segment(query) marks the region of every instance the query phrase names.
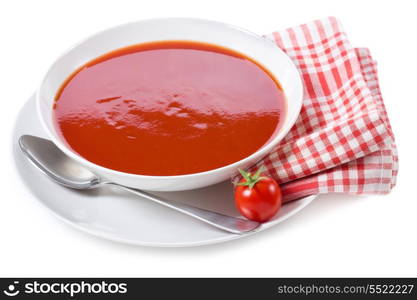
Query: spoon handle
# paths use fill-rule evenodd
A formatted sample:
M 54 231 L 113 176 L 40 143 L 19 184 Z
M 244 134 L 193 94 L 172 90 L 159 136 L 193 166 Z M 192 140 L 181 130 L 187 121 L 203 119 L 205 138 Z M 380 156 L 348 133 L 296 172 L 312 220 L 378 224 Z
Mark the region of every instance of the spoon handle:
M 237 218 L 218 213 L 203 209 L 180 203 L 167 200 L 137 189 L 134 189 L 113 183 L 109 182 L 105 182 L 107 184 L 118 187 L 124 190 L 147 199 L 162 205 L 183 213 L 204 222 L 213 226 L 231 233 L 238 234 L 243 234 L 251 231 L 255 229 L 260 226 L 260 223 L 244 219 Z

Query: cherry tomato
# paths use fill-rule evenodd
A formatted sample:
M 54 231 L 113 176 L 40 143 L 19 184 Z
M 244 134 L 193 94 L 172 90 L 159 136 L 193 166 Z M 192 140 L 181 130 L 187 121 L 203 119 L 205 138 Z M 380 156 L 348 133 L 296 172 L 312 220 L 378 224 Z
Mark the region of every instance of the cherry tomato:
M 251 220 L 260 222 L 264 222 L 272 218 L 280 209 L 282 201 L 281 189 L 275 180 L 269 177 L 261 176 L 261 170 L 259 170 L 253 175 L 242 170 L 239 170 L 243 178 L 237 185 L 235 189 L 235 200 L 236 206 L 242 215 Z

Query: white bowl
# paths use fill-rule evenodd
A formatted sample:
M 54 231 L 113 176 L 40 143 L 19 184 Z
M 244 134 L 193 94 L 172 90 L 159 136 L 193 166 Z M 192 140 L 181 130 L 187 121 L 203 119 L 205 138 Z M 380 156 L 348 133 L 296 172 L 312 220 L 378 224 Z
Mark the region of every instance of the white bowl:
M 303 88 L 300 77 L 296 68 L 290 59 L 272 42 L 260 36 L 230 25 L 206 20 L 182 18 L 169 18 L 165 19 L 153 19 L 126 24 L 109 29 L 92 36 L 70 49 L 55 61 L 43 79 L 37 94 L 37 106 L 40 119 L 50 138 L 62 151 L 91 170 L 108 180 L 130 187 L 155 191 L 172 191 L 194 189 L 214 184 L 225 180 L 237 172 L 237 168 L 245 168 L 259 160 L 271 151 L 288 132 L 295 122 L 301 109 Z M 130 174 L 109 169 L 90 162 L 80 156 L 68 147 L 57 133 L 53 120 L 53 103 L 55 95 L 62 84 L 78 67 L 99 56 L 119 48 L 134 44 L 162 40 L 188 40 L 205 42 L 215 44 L 236 50 L 255 60 L 269 70 L 282 86 L 287 99 L 287 111 L 284 115 L 285 120 L 281 128 L 274 138 L 256 152 L 242 160 L 220 168 L 193 174 L 173 176 L 153 176 Z

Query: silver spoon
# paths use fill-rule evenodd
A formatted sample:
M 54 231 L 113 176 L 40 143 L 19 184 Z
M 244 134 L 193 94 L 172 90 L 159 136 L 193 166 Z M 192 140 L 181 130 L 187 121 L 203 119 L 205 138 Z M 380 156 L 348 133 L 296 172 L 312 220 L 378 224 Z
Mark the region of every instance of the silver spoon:
M 54 143 L 49 140 L 29 135 L 24 135 L 19 138 L 19 145 L 22 151 L 29 160 L 46 175 L 56 182 L 67 187 L 81 190 L 97 188 L 105 184 L 119 187 L 124 190 L 188 215 L 225 231 L 237 234 L 242 234 L 253 230 L 260 226 L 260 223 L 244 219 L 237 218 L 195 207 L 163 199 L 149 193 L 140 190 L 134 189 L 111 182 L 101 180 L 100 177 L 90 171 L 63 153 Z

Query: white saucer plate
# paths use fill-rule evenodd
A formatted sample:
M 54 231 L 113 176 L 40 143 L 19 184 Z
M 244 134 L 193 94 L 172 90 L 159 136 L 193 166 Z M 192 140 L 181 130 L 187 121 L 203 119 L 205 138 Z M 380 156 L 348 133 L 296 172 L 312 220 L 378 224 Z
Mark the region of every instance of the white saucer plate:
M 231 234 L 220 230 L 182 214 L 128 193 L 109 187 L 88 191 L 76 191 L 61 186 L 53 182 L 37 170 L 30 164 L 19 150 L 17 142 L 20 135 L 29 134 L 46 138 L 46 133 L 41 125 L 36 112 L 35 98 L 33 95 L 21 110 L 17 118 L 13 135 L 13 149 L 16 166 L 23 181 L 34 197 L 54 214 L 67 223 L 83 231 L 102 238 L 134 245 L 162 247 L 189 247 L 224 242 L 251 235 L 276 225 L 289 218 L 307 206 L 317 196 L 310 196 L 284 205 L 274 219 L 262 225 L 257 231 L 243 235 Z M 220 212 L 228 215 L 240 216 L 234 206 L 233 189 L 230 182 L 224 182 L 213 186 L 195 190 L 176 192 L 154 192 L 165 198 Z

